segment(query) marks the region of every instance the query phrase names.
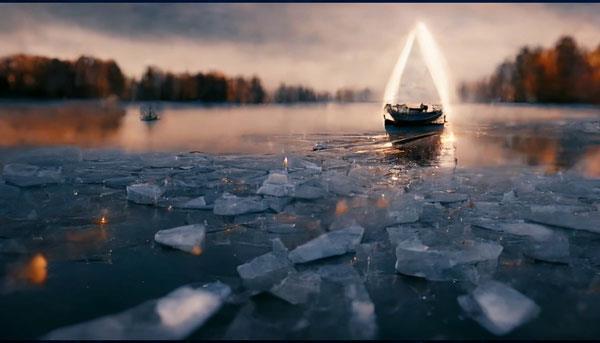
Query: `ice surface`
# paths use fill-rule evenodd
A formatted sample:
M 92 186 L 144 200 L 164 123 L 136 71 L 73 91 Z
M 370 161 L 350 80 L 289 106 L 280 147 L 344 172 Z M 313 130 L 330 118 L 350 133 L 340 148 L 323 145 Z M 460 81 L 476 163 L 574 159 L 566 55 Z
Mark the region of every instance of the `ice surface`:
M 516 328 L 528 322 L 539 314 L 540 310 L 536 303 L 516 290 L 502 283 L 495 281 L 487 281 L 479 286 L 468 295 L 464 295 L 457 298 L 458 302 L 465 312 L 482 326 L 495 335 L 504 335 L 512 331 Z
M 18 154 L 9 159 L 11 162 L 28 164 L 32 164 L 38 166 L 61 166 L 67 163 L 76 163 L 82 161 L 82 153 L 80 149 L 75 147 L 41 147 L 18 152 Z
M 313 200 L 317 199 L 322 198 L 326 195 L 326 192 L 320 187 L 308 185 L 304 185 L 297 186 L 292 196 L 299 199 Z
M 164 193 L 164 189 L 156 185 L 147 183 L 143 183 L 139 184 L 134 184 L 126 187 L 127 193 L 127 200 L 139 204 L 152 205 L 156 205 L 159 199 L 162 195 Z
M 271 171 L 269 175 L 260 188 L 258 189 L 257 194 L 268 195 L 278 197 L 283 197 L 290 196 L 294 191 L 294 184 L 290 183 L 288 179 L 288 175 L 283 172 Z
M 600 234 L 600 212 L 596 212 L 575 214 L 573 213 L 551 207 L 547 208 L 536 207 L 532 207 L 531 213 L 526 218 L 527 220 L 538 223 L 548 225 L 578 230 L 582 230 Z
M 3 201 L 7 201 L 14 200 L 19 197 L 20 193 L 20 192 L 19 188 L 9 185 L 2 183 L 0 183 L 0 202 Z
M 212 206 L 207 206 L 204 196 L 200 196 L 185 202 L 184 203 L 177 206 L 175 207 L 186 209 L 210 209 L 211 207 Z
M 452 193 L 439 191 L 435 191 L 428 195 L 425 199 L 428 203 L 429 202 L 450 203 L 466 201 L 468 199 L 468 195 L 460 193 Z
M 121 176 L 117 177 L 114 177 L 103 180 L 104 185 L 111 188 L 126 188 L 126 186 L 131 184 L 135 182 L 137 179 L 137 177 L 131 176 Z
M 345 264 L 339 264 L 337 265 L 327 265 L 319 268 L 318 273 L 323 280 L 336 283 L 342 286 L 345 300 L 348 304 L 350 315 L 347 327 L 351 339 L 372 339 L 376 337 L 378 328 L 377 327 L 375 312 L 375 307 L 368 293 L 360 276 L 352 266 Z M 337 304 L 337 306 L 342 306 L 342 304 Z
M 269 208 L 276 212 L 282 212 L 285 208 L 292 200 L 292 198 L 287 197 L 265 196 L 264 197 L 264 201 L 268 204 Z
M 273 251 L 269 253 L 259 256 L 244 264 L 238 266 L 237 270 L 246 287 L 257 290 L 269 290 L 275 284 L 279 282 L 290 274 L 296 272 L 292 264 L 287 257 L 287 250 L 281 241 L 278 238 L 273 240 Z
M 323 234 L 314 239 L 303 244 L 297 247 L 289 253 L 289 259 L 295 263 L 303 263 L 331 256 L 342 255 L 354 251 L 355 247 L 361 242 L 364 232 L 364 228 L 356 224 L 355 225 Z
M 423 203 L 410 194 L 405 194 L 407 195 L 402 195 L 392 200 L 388 209 L 388 217 L 390 225 L 397 224 L 410 223 L 418 221 L 423 212 Z
M 154 238 L 156 242 L 177 249 L 198 255 L 202 252 L 206 231 L 204 225 L 200 224 L 194 224 L 192 225 L 187 225 L 165 230 L 161 230 L 156 233 Z
M 218 215 L 231 216 L 257 212 L 262 212 L 268 209 L 269 205 L 260 196 L 239 197 L 229 193 L 224 193 L 221 197 L 215 200 L 213 211 Z
M 363 192 L 363 184 L 357 179 L 353 177 L 350 177 L 343 172 L 332 170 L 327 171 L 322 174 L 322 179 L 325 190 L 343 196 L 347 196 L 355 194 L 359 194 Z
M 396 271 L 402 274 L 420 277 L 435 281 L 444 281 L 458 279 L 471 279 L 473 273 L 476 266 L 480 263 L 491 263 L 495 267 L 498 257 L 503 250 L 502 246 L 491 242 L 471 240 L 464 240 L 458 243 L 454 242 L 448 242 L 445 245 L 432 247 L 424 244 L 419 239 L 410 239 L 397 242 L 396 253 L 397 260 L 395 265 Z
M 504 203 L 511 203 L 516 201 L 518 199 L 514 190 L 511 190 L 511 191 L 504 193 L 501 202 Z
M 21 187 L 39 186 L 41 185 L 63 183 L 64 181 L 61 167 L 55 168 L 49 168 L 51 167 L 44 168 L 32 165 L 15 163 L 5 165 L 3 169 L 3 176 L 6 182 Z
M 52 340 L 92 340 L 105 339 L 109 340 L 158 339 L 168 340 L 175 339 L 184 339 L 201 326 L 220 308 L 224 300 L 231 293 L 230 286 L 217 282 L 197 288 L 187 285 L 176 289 L 162 298 L 148 301 L 133 308 L 120 313 L 103 317 L 86 322 L 53 330 L 42 338 Z
M 271 289 L 271 293 L 295 305 L 307 302 L 312 294 L 320 292 L 321 277 L 318 274 L 312 271 L 304 271 L 306 272 L 293 273 L 289 275 L 278 284 L 277 284 Z
M 320 173 L 322 170 L 322 168 L 316 164 L 310 161 L 301 158 L 296 156 L 289 156 L 287 160 L 288 160 L 288 170 L 293 171 L 304 170 L 308 171 L 312 173 Z
M 388 235 L 389 240 L 392 245 L 396 245 L 400 242 L 408 240 L 419 240 L 417 229 L 409 227 L 399 226 L 391 227 L 386 228 Z
M 566 262 L 569 256 L 569 242 L 567 237 L 562 233 L 554 231 L 541 225 L 526 223 L 497 223 L 486 221 L 480 221 L 475 225 L 482 228 L 500 232 L 508 233 L 513 235 L 524 236 L 528 238 L 528 246 L 525 252 L 528 255 L 536 259 L 552 262 Z

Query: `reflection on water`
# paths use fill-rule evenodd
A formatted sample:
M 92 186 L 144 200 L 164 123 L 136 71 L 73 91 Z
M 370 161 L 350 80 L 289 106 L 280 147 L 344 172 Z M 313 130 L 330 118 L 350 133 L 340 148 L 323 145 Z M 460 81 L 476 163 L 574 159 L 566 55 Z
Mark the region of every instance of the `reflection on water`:
M 21 277 L 29 282 L 33 284 L 42 284 L 46 281 L 48 272 L 47 267 L 48 264 L 46 258 L 41 254 L 36 254 L 24 267 L 21 272 Z
M 45 256 L 41 253 L 37 253 L 33 257 L 20 261 L 8 266 L 7 276 L 4 280 L 3 288 L 0 291 L 4 293 L 9 293 L 16 290 L 34 285 L 42 285 L 46 282 L 48 275 L 48 262 Z
M 383 155 L 389 161 L 395 163 L 412 162 L 418 166 L 427 165 L 487 166 L 504 165 L 519 165 L 542 166 L 550 172 L 566 168 L 576 168 L 589 175 L 600 175 L 598 164 L 600 147 L 595 128 L 600 117 L 599 108 L 507 105 L 503 106 L 467 105 L 457 106 L 445 127 L 412 128 L 391 130 L 384 127 L 379 104 L 328 104 L 288 106 L 270 105 L 238 107 L 232 106 L 219 106 L 209 107 L 190 104 L 161 104 L 161 120 L 152 122 L 139 121 L 139 104 L 108 106 L 85 102 L 44 104 L 0 104 L 0 146 L 72 144 L 87 147 L 121 148 L 131 151 L 197 151 L 211 153 L 308 153 L 317 142 L 334 142 L 333 147 L 344 154 L 349 149 L 358 154 Z
M 55 103 L 44 105 L 30 105 L 18 104 L 0 105 L 0 146 L 27 145 L 46 145 L 71 144 L 85 146 L 96 146 L 104 144 L 119 130 L 125 111 L 120 107 L 87 102 L 78 102 L 76 103 Z
M 442 125 L 430 125 L 418 127 L 397 127 L 386 124 L 385 128 L 389 138 L 392 148 L 387 151 L 387 157 L 396 159 L 398 161 L 402 161 L 413 162 L 420 166 L 432 165 L 439 164 L 442 153 L 443 143 L 450 144 L 447 140 L 443 141 L 442 136 L 450 134 L 444 130 L 450 131 Z M 451 158 L 451 156 L 445 156 Z

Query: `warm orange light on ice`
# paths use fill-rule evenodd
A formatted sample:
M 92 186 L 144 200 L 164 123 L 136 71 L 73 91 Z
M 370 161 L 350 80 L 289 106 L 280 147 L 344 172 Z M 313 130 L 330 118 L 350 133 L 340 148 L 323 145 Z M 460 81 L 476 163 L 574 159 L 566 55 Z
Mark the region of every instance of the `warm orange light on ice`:
M 342 199 L 341 201 L 340 199 L 336 205 L 335 215 L 336 214 L 338 216 L 343 214 L 347 212 L 348 210 L 348 205 L 346 201 L 347 200 Z
M 197 245 L 195 245 L 192 249 L 191 253 L 196 256 L 201 255 L 203 251 L 201 247 Z
M 30 260 L 21 272 L 22 278 L 33 284 L 42 284 L 46 281 L 47 277 L 47 266 L 48 264 L 46 259 L 43 255 L 38 253 Z

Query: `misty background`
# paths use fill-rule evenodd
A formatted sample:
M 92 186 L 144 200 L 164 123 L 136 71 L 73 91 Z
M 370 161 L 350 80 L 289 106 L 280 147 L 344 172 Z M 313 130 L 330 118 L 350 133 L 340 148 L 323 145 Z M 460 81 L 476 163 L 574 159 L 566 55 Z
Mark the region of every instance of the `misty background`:
M 600 4 L 594 4 L 50 4 L 0 4 L 0 56 L 18 53 L 34 54 L 73 60 L 83 55 L 115 60 L 128 77 L 140 78 L 148 65 L 179 73 L 218 70 L 230 75 L 259 75 L 266 89 L 275 89 L 281 82 L 304 85 L 331 92 L 344 87 L 369 87 L 379 97 L 408 34 L 417 21 L 423 21 L 430 29 L 446 58 L 453 81 L 472 81 L 492 73 L 497 66 L 524 45 L 552 46 L 561 35 L 569 35 L 588 49 L 595 49 L 600 35 Z

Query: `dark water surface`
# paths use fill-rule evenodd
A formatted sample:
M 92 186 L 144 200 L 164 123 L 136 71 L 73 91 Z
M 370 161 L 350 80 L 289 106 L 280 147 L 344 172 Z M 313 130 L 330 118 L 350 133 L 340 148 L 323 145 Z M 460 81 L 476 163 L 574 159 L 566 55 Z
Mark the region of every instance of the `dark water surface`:
M 503 338 L 600 338 L 600 108 L 587 107 L 459 105 L 454 108 L 445 126 L 403 130 L 384 128 L 378 104 L 226 107 L 162 104 L 159 121 L 147 123 L 138 120 L 139 105 L 123 106 L 82 102 L 36 104 L 0 103 L 0 167 L 24 163 L 46 170 L 60 170 L 60 181 L 34 186 L 16 185 L 4 171 L 0 188 L 0 338 L 37 338 L 56 328 L 127 310 L 149 299 L 160 298 L 183 284 L 221 281 L 231 286 L 234 295 L 215 316 L 189 338 L 364 338 L 350 330 L 352 302 L 340 295 L 340 285 L 323 281 L 320 292 L 305 304 L 293 305 L 269 293 L 249 293 L 235 267 L 271 250 L 271 239 L 278 238 L 290 249 L 353 220 L 366 229 L 361 244 L 353 253 L 295 266 L 297 271 L 315 271 L 327 265 L 350 265 L 358 272 L 374 306 L 375 334 L 365 338 L 464 339 L 496 337 L 469 317 L 456 301 L 487 279 L 495 279 L 521 292 L 539 306 L 541 312 Z M 389 226 L 417 230 L 420 239 L 431 247 L 482 239 L 504 247 L 492 269 L 476 267 L 470 275 L 447 281 L 434 281 L 395 272 L 395 249 L 385 230 Z M 271 171 L 284 169 L 288 160 L 289 176 L 296 186 L 311 185 L 324 191 L 318 199 L 262 197 L 278 203 L 259 213 L 219 216 L 211 210 L 178 209 L 178 200 L 204 196 L 209 206 L 227 192 L 240 196 L 254 196 Z M 546 240 L 534 244 L 525 236 L 481 229 L 480 223 L 538 223 L 568 241 L 568 254 L 553 262 L 531 256 L 532 245 L 550 251 L 557 248 Z M 198 256 L 160 246 L 154 242 L 155 231 L 200 222 L 208 229 L 205 245 Z M 142 182 L 159 185 L 166 191 L 155 205 L 140 205 L 127 200 L 125 186 Z M 405 211 L 395 200 L 414 195 L 422 211 L 417 221 L 401 224 L 387 220 L 390 211 Z M 439 193 L 465 195 L 465 200 L 449 202 L 434 200 Z M 291 233 L 275 230 L 283 224 L 295 224 Z M 560 220 L 573 215 L 577 226 Z

